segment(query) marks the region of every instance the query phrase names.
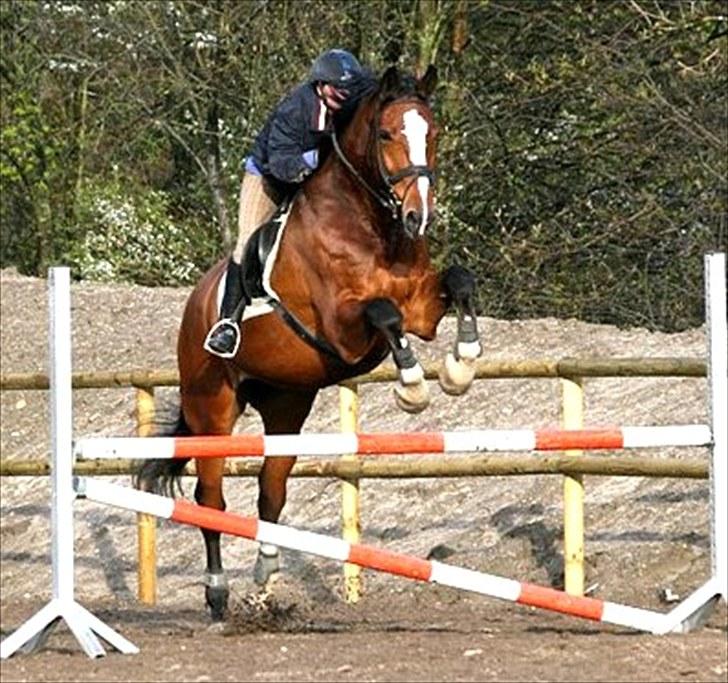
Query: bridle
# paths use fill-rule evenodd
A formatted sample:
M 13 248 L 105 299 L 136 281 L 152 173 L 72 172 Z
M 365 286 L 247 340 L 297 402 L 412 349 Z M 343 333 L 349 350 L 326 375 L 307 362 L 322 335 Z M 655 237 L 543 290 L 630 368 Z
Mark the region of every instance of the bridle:
M 368 147 L 374 150 L 379 176 L 385 187 L 384 193 L 369 184 L 346 157 L 339 144 L 335 129 L 334 127 L 331 132 L 331 136 L 333 147 L 338 157 L 343 164 L 356 179 L 378 202 L 381 206 L 388 210 L 395 221 L 403 223 L 402 208 L 402 202 L 394 190 L 394 185 L 406 178 L 413 177 L 403 194 L 405 196 L 413 184 L 421 177 L 427 178 L 433 186 L 435 179 L 435 171 L 424 165 L 409 165 L 392 174 L 388 173 L 384 164 L 381 151 L 381 146 L 378 141 L 378 133 L 381 116 L 382 106 L 377 107 L 375 119 L 377 125 L 373 127 L 374 144 Z

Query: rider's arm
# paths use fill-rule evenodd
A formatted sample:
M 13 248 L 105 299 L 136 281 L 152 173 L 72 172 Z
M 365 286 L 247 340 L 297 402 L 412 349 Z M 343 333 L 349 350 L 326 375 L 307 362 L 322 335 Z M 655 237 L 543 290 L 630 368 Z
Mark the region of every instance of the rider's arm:
M 304 141 L 307 132 L 310 127 L 310 120 L 314 113 L 307 111 L 310 107 L 306 101 L 300 98 L 289 98 L 282 103 L 274 115 L 271 124 L 271 128 L 268 140 L 268 163 L 270 171 L 277 179 L 286 183 L 301 183 L 313 170 L 311 155 L 303 157 L 308 150 L 304 149 Z

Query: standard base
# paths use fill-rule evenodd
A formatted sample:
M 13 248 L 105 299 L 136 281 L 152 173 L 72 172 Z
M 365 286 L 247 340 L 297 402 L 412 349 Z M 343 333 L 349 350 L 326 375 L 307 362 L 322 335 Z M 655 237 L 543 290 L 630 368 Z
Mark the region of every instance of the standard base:
M 664 626 L 660 634 L 671 632 L 680 633 L 686 633 L 694 630 L 705 623 L 722 596 L 722 590 L 715 578 L 711 578 L 675 607 L 672 611 L 665 615 L 663 622 Z
M 127 640 L 75 601 L 56 599 L 51 601 L 0 644 L 0 658 L 6 659 L 18 651 L 28 654 L 35 651 L 43 645 L 55 626 L 63 619 L 90 659 L 106 655 L 97 635 L 124 654 L 135 654 L 140 651 L 134 644 Z

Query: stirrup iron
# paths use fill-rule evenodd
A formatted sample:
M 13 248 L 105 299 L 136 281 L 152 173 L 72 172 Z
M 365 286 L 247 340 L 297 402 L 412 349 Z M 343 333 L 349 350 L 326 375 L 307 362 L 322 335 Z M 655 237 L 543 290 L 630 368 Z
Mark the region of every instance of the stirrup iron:
M 231 318 L 222 318 L 214 324 L 206 336 L 203 346 L 205 350 L 218 357 L 226 359 L 234 358 L 239 350 L 241 339 L 241 332 L 240 327 L 237 321 Z M 225 326 L 232 327 L 236 333 L 236 341 L 232 352 L 220 352 L 210 347 L 210 341 L 215 332 L 220 328 Z

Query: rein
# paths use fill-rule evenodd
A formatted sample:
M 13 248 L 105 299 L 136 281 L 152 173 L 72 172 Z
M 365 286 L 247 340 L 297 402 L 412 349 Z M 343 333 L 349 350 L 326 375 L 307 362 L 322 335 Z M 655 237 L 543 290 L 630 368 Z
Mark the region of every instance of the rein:
M 331 137 L 334 149 L 339 159 L 347 169 L 364 188 L 386 209 L 390 212 L 394 220 L 399 220 L 400 208 L 400 202 L 393 194 L 388 184 L 389 195 L 383 195 L 371 186 L 361 175 L 351 163 L 345 155 L 339 144 L 336 132 L 332 130 Z

